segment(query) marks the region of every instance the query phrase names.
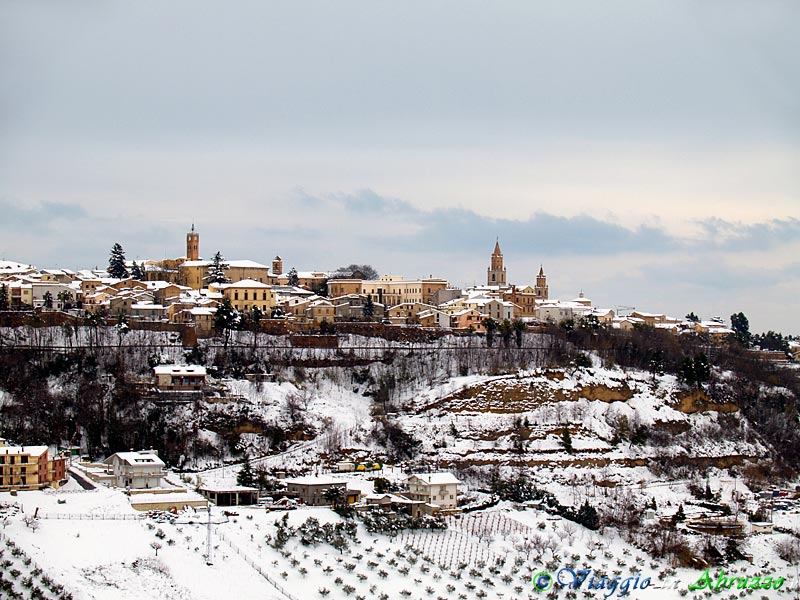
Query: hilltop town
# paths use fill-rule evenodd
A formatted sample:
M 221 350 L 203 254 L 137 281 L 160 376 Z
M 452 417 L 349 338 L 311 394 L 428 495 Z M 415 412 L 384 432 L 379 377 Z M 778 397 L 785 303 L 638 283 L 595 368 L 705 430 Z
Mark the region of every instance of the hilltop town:
M 581 290 L 573 300 L 550 299 L 548 281 L 543 266 L 531 271 L 528 283 L 510 283 L 499 240 L 495 243 L 486 272 L 486 284 L 463 289 L 451 286 L 446 278 L 407 279 L 397 275 L 380 275 L 369 265 L 351 265 L 334 271 L 286 269 L 282 258 L 277 254 L 269 266 L 249 259 L 226 260 L 219 251 L 208 260 L 200 258 L 200 235 L 193 226 L 186 236 L 186 256 L 164 260 L 127 261 L 122 247 L 115 243 L 106 270 L 41 269 L 13 261 L 0 261 L 0 310 L 34 310 L 117 322 L 168 323 L 189 325 L 198 337 L 210 337 L 219 326 L 260 328 L 266 331 L 308 331 L 339 323 L 366 323 L 483 332 L 521 324 L 554 324 L 587 321 L 627 332 L 638 326 L 648 326 L 676 333 L 694 332 L 720 341 L 735 333 L 719 316 L 703 320 L 691 313 L 684 318 L 630 307 L 614 309 L 594 306 Z M 799 350 L 795 342 L 792 352 Z

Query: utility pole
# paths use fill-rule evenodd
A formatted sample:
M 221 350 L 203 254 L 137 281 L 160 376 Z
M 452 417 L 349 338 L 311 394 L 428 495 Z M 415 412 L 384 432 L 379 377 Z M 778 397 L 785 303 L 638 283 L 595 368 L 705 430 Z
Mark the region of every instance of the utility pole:
M 211 506 L 210 501 L 207 506 L 208 519 L 207 522 L 207 542 L 206 563 L 209 567 L 213 564 L 212 553 L 212 541 L 211 518 Z

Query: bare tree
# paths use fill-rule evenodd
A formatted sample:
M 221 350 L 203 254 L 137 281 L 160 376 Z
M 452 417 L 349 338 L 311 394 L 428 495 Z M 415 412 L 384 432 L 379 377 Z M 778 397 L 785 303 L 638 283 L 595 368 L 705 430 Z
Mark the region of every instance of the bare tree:
M 152 541 L 154 542 L 151 542 L 150 547 L 154 549 L 156 557 L 158 554 L 158 550 L 162 548 L 162 544 L 156 541 Z
M 578 531 L 578 527 L 574 522 L 570 521 L 564 521 L 561 526 L 561 531 L 564 536 L 567 540 L 570 546 L 572 545 L 576 534 Z

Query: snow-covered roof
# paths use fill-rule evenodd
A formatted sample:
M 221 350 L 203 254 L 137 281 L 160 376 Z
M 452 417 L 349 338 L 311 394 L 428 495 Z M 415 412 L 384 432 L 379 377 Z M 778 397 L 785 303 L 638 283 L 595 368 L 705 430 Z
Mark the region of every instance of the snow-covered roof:
M 264 283 L 262 283 L 253 279 L 243 279 L 235 283 L 231 283 L 224 285 L 225 289 L 238 288 L 267 288 L 272 287 Z
M 188 313 L 195 315 L 216 315 L 216 309 L 207 307 L 196 307 L 194 308 L 188 309 Z
M 424 501 L 420 500 L 412 500 L 401 495 L 389 493 L 379 494 L 373 493 L 362 497 L 362 500 L 369 502 L 369 501 L 373 501 L 373 503 L 384 501 L 400 504 L 424 504 Z
M 140 506 L 151 504 L 155 505 L 172 504 L 176 506 L 180 506 L 188 503 L 207 502 L 206 498 L 201 495 L 191 491 L 185 492 L 161 493 L 144 493 L 131 495 L 130 500 L 132 505 Z
M 306 485 L 331 485 L 346 484 L 346 481 L 332 477 L 318 476 L 313 476 L 309 475 L 295 478 L 289 478 L 284 480 L 285 484 Z
M 131 309 L 144 310 L 164 310 L 164 306 L 158 304 L 154 304 L 151 302 L 145 302 L 141 303 L 135 303 L 131 305 Z
M 226 261 L 230 268 L 250 268 L 269 269 L 269 267 L 260 263 L 250 260 L 235 260 L 231 261 Z
M 442 473 L 413 474 L 406 480 L 409 481 L 413 478 L 417 478 L 430 485 L 460 484 L 461 482 L 451 473 L 442 472 Z
M 156 375 L 165 375 L 169 374 L 178 375 L 206 375 L 206 370 L 204 366 L 192 365 L 183 366 L 177 365 L 160 365 L 153 368 Z
M 11 455 L 24 455 L 39 456 L 42 454 L 47 452 L 48 448 L 47 446 L 0 446 L 0 454 Z
M 218 482 L 203 483 L 199 488 L 200 490 L 210 492 L 257 492 L 259 488 L 237 485 L 228 485 Z
M 330 301 L 323 299 L 318 299 L 320 300 L 315 300 L 310 303 L 310 307 L 332 307 L 333 305 Z
M 153 452 L 145 451 L 141 452 L 133 451 L 128 452 L 119 452 L 107 458 L 103 463 L 111 464 L 114 456 L 118 457 L 121 461 L 131 465 L 143 465 L 164 466 L 165 463 L 161 460 L 159 456 Z
M 0 260 L 0 272 L 5 273 L 22 273 L 36 269 L 31 265 L 27 265 L 13 261 Z

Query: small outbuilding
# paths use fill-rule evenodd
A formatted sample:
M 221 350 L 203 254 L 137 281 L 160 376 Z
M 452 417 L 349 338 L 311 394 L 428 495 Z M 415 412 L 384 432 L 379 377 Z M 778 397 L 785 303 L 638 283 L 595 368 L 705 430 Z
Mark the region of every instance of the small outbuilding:
M 140 511 L 158 510 L 174 512 L 191 508 L 203 508 L 208 506 L 208 500 L 199 494 L 194 492 L 184 490 L 180 490 L 176 492 L 166 493 L 147 493 L 131 494 L 130 499 L 131 508 Z
M 258 500 L 258 489 L 253 487 L 234 485 L 210 484 L 204 484 L 197 490 L 217 506 L 228 506 L 251 505 L 256 504 Z

